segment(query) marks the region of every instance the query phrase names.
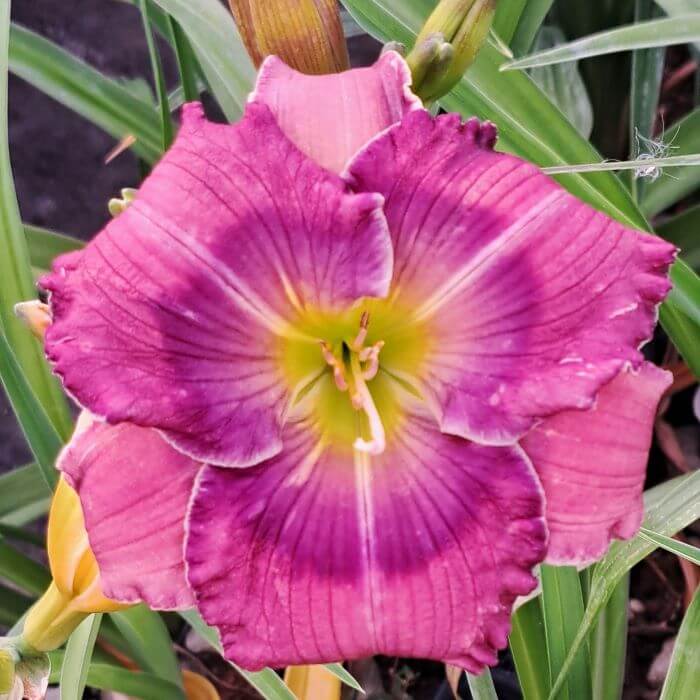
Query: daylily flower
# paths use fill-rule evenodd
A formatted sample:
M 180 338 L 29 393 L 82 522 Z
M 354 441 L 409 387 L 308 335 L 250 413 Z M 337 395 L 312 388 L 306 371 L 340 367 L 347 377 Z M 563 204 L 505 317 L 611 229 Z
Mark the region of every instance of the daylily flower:
M 496 128 L 452 114 L 433 118 L 410 92 L 410 73 L 401 57 L 389 51 L 372 67 L 317 78 L 296 73 L 274 58 L 266 59 L 243 119 L 233 126 L 209 123 L 197 103 L 184 106 L 179 136 L 132 201 L 83 251 L 60 257 L 42 284 L 49 291 L 53 322 L 46 334 L 47 353 L 68 391 L 98 419 L 76 435 L 58 464 L 79 495 L 106 596 L 125 603 L 143 600 L 155 608 L 198 607 L 206 621 L 219 628 L 226 656 L 247 668 L 321 662 L 382 654 L 440 659 L 478 673 L 505 646 L 513 601 L 534 589 L 533 567 L 542 561 L 584 564 L 601 556 L 612 538 L 633 536 L 642 516 L 641 490 L 656 403 L 671 377 L 644 360 L 639 348 L 653 331 L 675 249 L 658 238 L 624 227 L 576 199 L 532 165 L 493 150 Z

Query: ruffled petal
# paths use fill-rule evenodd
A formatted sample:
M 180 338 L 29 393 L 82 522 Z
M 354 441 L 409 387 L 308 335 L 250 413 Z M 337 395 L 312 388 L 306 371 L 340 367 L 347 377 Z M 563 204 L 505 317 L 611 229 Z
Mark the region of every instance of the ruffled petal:
M 76 434 L 61 454 L 57 466 L 79 495 L 90 545 L 99 566 L 102 592 L 110 599 L 124 603 L 145 602 L 154 609 L 184 609 L 194 605 L 192 593 L 186 581 L 183 558 L 186 514 L 195 478 L 202 466 L 170 447 L 156 431 L 127 424 L 112 426 L 95 421 L 83 414 Z
M 303 307 L 330 310 L 346 306 L 359 297 L 385 295 L 391 275 L 392 251 L 378 194 L 350 194 L 344 181 L 312 163 L 282 134 L 265 105 L 249 105 L 245 118 L 235 126 L 207 123 L 198 104 L 186 105 L 179 138 L 143 185 L 134 201 L 82 251 L 59 258 L 41 284 L 50 291 L 54 321 L 46 335 L 46 351 L 67 390 L 86 408 L 112 422 L 124 421 L 161 429 L 175 446 L 198 459 L 242 467 L 273 455 L 280 449 L 279 434 L 294 387 L 286 385 L 280 368 L 281 338 L 296 333 L 288 322 Z
M 495 127 L 472 120 L 462 124 L 457 114 L 433 119 L 426 111 L 414 112 L 367 146 L 349 166 L 349 182 L 360 191 L 377 191 L 386 197 L 385 211 L 396 251 L 392 297 L 411 310 L 413 321 L 423 325 L 429 343 L 418 388 L 432 405 L 443 430 L 488 444 L 508 444 L 520 437 L 541 418 L 565 409 L 590 408 L 599 388 L 619 373 L 625 363 L 639 364 L 643 359 L 638 347 L 649 338 L 657 319 L 657 306 L 671 288 L 666 274 L 676 252 L 672 246 L 658 238 L 627 228 L 575 198 L 529 163 L 494 151 Z
M 389 50 L 383 54 L 373 66 L 320 76 L 305 75 L 296 71 L 274 56 L 268 57 L 262 65 L 255 90 L 250 99 L 268 105 L 273 112 L 283 132 L 306 154 L 327 169 L 340 173 L 350 158 L 373 137 L 402 118 L 407 112 L 422 107 L 421 100 L 410 91 L 411 75 L 408 66 L 398 53 Z
M 546 542 L 541 486 L 520 447 L 486 447 L 440 433 L 432 415 L 411 411 L 383 454 L 375 458 L 325 443 L 315 426 L 302 422 L 286 427 L 282 454 L 246 471 L 205 467 L 191 508 L 186 552 L 189 578 L 205 621 L 219 628 L 226 656 L 246 668 L 327 662 L 382 654 L 440 659 L 476 671 L 496 661 L 496 650 L 505 647 L 513 599 L 531 591 L 536 583 L 530 569 L 545 556 Z
M 547 561 L 558 564 L 586 564 L 601 558 L 613 538 L 627 539 L 636 534 L 643 517 L 643 487 L 656 409 L 661 396 L 672 380 L 672 374 L 645 362 L 638 371 L 624 371 L 600 390 L 595 407 L 586 412 L 566 411 L 545 420 L 523 438 L 521 444 L 532 460 L 545 491 L 547 520 L 550 537 Z

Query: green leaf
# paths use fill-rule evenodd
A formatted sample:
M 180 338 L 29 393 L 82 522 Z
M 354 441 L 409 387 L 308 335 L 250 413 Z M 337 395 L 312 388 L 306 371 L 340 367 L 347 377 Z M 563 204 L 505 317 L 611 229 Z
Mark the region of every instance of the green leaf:
M 700 549 L 692 545 L 652 531 L 646 528 L 642 527 L 639 534 L 643 538 L 670 552 L 682 557 L 695 564 L 700 566 Z
M 614 590 L 607 603 L 599 615 L 590 640 L 592 675 L 592 697 L 598 700 L 619 700 L 622 696 L 622 690 L 624 681 L 628 618 L 628 606 L 629 574 L 625 574 Z
M 256 672 L 247 671 L 229 661 L 234 668 L 260 693 L 265 700 L 296 700 L 294 695 L 274 670 L 267 668 L 262 671 Z M 180 616 L 215 649 L 222 655 L 222 648 L 217 631 L 206 624 L 196 610 L 179 611 Z
M 501 2 L 496 5 L 496 12 L 493 23 L 493 27 L 500 39 L 508 45 L 511 41 L 516 30 L 522 14 L 525 8 L 528 4 L 528 0 L 511 0 L 508 2 Z
M 559 108 L 582 136 L 589 137 L 593 127 L 593 110 L 585 84 L 578 69 L 577 61 L 565 64 L 555 65 L 532 69 L 529 75 Z M 543 27 L 538 35 L 535 46 L 538 50 L 553 46 L 564 41 L 564 35 L 558 27 Z
M 581 623 L 584 611 L 583 599 L 579 577 L 575 567 L 556 567 L 542 564 L 541 569 L 542 597 L 542 606 L 545 629 L 546 644 L 551 680 L 558 676 Z M 591 697 L 591 675 L 589 651 L 587 645 L 582 644 L 570 667 L 568 678 L 560 693 L 551 697 L 572 700 Z
M 632 567 L 656 549 L 656 544 L 650 542 L 639 534 L 634 538 L 624 542 L 614 542 L 605 558 L 595 565 L 587 604 L 582 621 L 575 638 L 570 647 L 561 672 L 554 684 L 551 698 L 558 691 L 567 676 L 569 668 L 578 651 L 589 635 L 601 611 L 614 592 L 618 583 Z M 646 528 L 660 534 L 671 536 L 691 523 L 700 518 L 700 470 L 668 481 L 644 493 L 646 516 L 644 522 Z
M 173 40 L 173 46 L 176 56 L 184 97 L 184 101 L 195 101 L 199 99 L 197 67 L 196 60 L 186 35 L 178 23 L 172 17 L 168 17 L 170 24 Z
M 129 670 L 109 663 L 95 661 L 89 665 L 87 676 L 87 685 L 93 688 L 113 691 L 144 700 L 185 700 L 185 696 L 181 688 L 150 673 Z M 55 683 L 59 681 L 64 655 L 64 651 L 54 651 L 49 654 L 51 661 L 51 669 L 50 682 Z
M 49 270 L 54 257 L 80 249 L 84 246 L 83 242 L 70 236 L 24 223 L 24 229 L 31 265 L 41 270 Z
M 60 676 L 60 700 L 82 700 L 95 643 L 102 619 L 102 614 L 93 614 L 86 618 L 75 630 L 71 635 L 67 643 Z
M 0 537 L 0 577 L 12 583 L 22 590 L 35 595 L 41 595 L 52 581 L 48 570 L 7 543 L 5 539 Z
M 43 355 L 43 351 L 39 343 L 14 315 L 14 305 L 18 302 L 36 298 L 36 292 L 15 192 L 10 160 L 7 124 L 7 95 L 10 5 L 9 1 L 2 4 L 0 11 L 0 270 L 0 333 L 4 332 L 6 338 L 25 377 L 52 423 L 63 437 L 67 437 L 71 429 L 71 420 L 68 406 L 58 383 L 52 375 Z
M 661 212 L 691 193 L 700 186 L 700 169 L 691 169 L 666 170 L 661 177 L 654 182 L 647 185 L 641 205 L 642 209 L 647 216 L 652 216 Z M 662 149 L 675 155 L 682 155 L 700 152 L 700 107 L 666 129 L 661 142 Z
M 132 149 L 139 157 L 150 163 L 154 163 L 162 153 L 159 133 L 158 116 L 152 104 L 134 95 L 120 82 L 108 78 L 98 71 L 42 37 L 14 24 L 11 29 L 10 52 L 10 70 L 15 74 L 100 127 L 119 141 L 130 133 L 137 139 Z
M 510 43 L 512 50 L 516 56 L 522 55 L 530 50 L 537 34 L 549 11 L 553 4 L 553 0 L 528 0 L 527 4 L 519 20 L 517 28 Z
M 154 2 L 175 19 L 189 39 L 203 71 L 218 103 L 229 121 L 235 121 L 241 114 L 249 93 L 255 81 L 255 69 L 243 45 L 231 15 L 218 0 L 201 0 L 194 4 L 189 0 L 154 0 Z
M 509 647 L 513 656 L 521 689 L 525 700 L 546 700 L 549 693 L 549 670 L 546 652 L 546 642 L 540 596 L 520 606 L 514 613 L 512 619 L 512 627 L 509 639 Z
M 517 71 L 499 72 L 504 57 L 488 42 L 480 52 L 475 62 L 454 90 L 439 102 L 446 110 L 493 121 L 499 128 L 499 147 L 543 167 L 558 165 L 599 162 L 601 157 L 564 117 L 527 75 Z M 342 0 L 345 6 L 368 32 L 383 41 L 398 41 L 410 47 L 433 6 L 430 0 Z M 628 191 L 614 174 L 606 172 L 564 174 L 557 179 L 573 194 L 627 225 L 648 230 L 649 226 Z M 700 335 L 700 329 L 685 305 L 678 305 L 681 298 L 691 303 L 697 302 L 696 288 L 697 276 L 685 269 L 673 273 L 676 289 L 661 309 L 661 321 L 687 362 L 700 370 L 700 344 L 695 342 Z M 686 153 L 700 152 L 700 147 Z
M 473 700 L 498 700 L 490 671 L 487 667 L 479 676 L 466 673 L 468 684 Z
M 340 679 L 346 685 L 364 694 L 364 691 L 356 679 L 339 663 L 331 663 L 329 664 L 325 664 L 325 668 L 331 673 Z
M 693 599 L 685 615 L 675 642 L 669 670 L 662 691 L 660 700 L 696 700 L 700 684 L 700 666 L 698 662 L 698 651 L 700 647 L 700 587 L 695 592 Z
M 151 672 L 175 685 L 181 685 L 181 673 L 168 630 L 160 615 L 142 604 L 121 611 L 110 613 L 110 617 L 129 644 L 135 660 L 143 670 Z
M 57 473 L 54 467 L 54 463 L 63 443 L 60 437 L 29 384 L 5 336 L 0 331 L 0 379 L 24 434 L 40 468 L 43 478 L 51 492 L 57 480 Z
M 505 63 L 500 70 L 522 69 L 554 64 L 624 51 L 688 43 L 700 40 L 700 15 L 685 15 L 671 18 L 665 18 L 636 23 L 591 35 L 566 44 Z
M 700 237 L 697 232 L 700 228 L 700 204 L 699 204 L 663 221 L 655 226 L 657 233 L 670 242 L 680 248 L 680 256 L 692 268 L 700 267 Z
M 573 173 L 581 173 L 630 170 L 638 170 L 652 167 L 656 168 L 687 167 L 700 165 L 700 153 L 693 154 L 637 159 L 626 161 L 603 161 L 592 163 L 546 167 L 542 169 L 546 174 L 555 175 Z
M 648 141 L 653 135 L 664 64 L 665 48 L 636 50 L 633 54 L 632 61 L 629 132 L 630 158 L 636 158 L 645 151 Z M 650 19 L 656 16 L 658 9 L 652 0 L 635 0 L 635 21 Z M 630 181 L 632 191 L 636 201 L 640 202 L 646 182 L 633 176 Z
M 173 126 L 170 114 L 168 96 L 159 52 L 155 43 L 151 27 L 151 18 L 149 10 L 150 3 L 146 0 L 139 0 L 139 4 L 154 80 L 158 102 L 158 107 L 160 114 L 161 140 L 161 147 L 163 151 L 167 150 L 173 140 Z
M 30 504 L 43 501 L 52 492 L 47 488 L 47 484 L 37 464 L 33 463 L 12 470 L 0 475 L 0 519 Z

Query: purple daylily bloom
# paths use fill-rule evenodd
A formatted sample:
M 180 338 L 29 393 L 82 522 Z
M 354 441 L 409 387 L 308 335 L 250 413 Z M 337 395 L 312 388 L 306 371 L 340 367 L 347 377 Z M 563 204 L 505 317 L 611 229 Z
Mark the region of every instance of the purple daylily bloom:
M 612 537 L 631 537 L 641 523 L 644 470 L 656 405 L 670 375 L 645 362 L 639 348 L 653 331 L 675 249 L 658 238 L 625 227 L 577 200 L 529 163 L 494 151 L 495 127 L 450 115 L 433 118 L 411 93 L 409 71 L 399 55 L 387 52 L 373 67 L 320 78 L 297 74 L 275 58 L 267 59 L 243 119 L 233 126 L 209 123 L 198 104 L 185 105 L 179 137 L 143 185 L 133 203 L 82 251 L 61 257 L 41 284 L 50 292 L 54 321 L 45 338 L 48 355 L 68 391 L 101 421 L 87 421 L 61 456 L 60 467 L 80 495 L 90 541 L 101 570 L 105 595 L 121 601 L 143 600 L 157 608 L 198 607 L 206 621 L 219 628 L 227 657 L 247 668 L 350 659 L 378 653 L 441 659 L 478 673 L 506 643 L 513 601 L 536 586 L 531 569 L 541 561 L 583 564 L 602 556 Z

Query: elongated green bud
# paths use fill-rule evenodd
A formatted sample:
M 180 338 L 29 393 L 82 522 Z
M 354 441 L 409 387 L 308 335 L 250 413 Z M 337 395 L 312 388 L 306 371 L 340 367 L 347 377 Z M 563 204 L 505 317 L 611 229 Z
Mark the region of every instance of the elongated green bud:
M 429 102 L 437 99 L 451 90 L 474 60 L 478 52 L 486 39 L 495 14 L 496 0 L 441 0 L 424 25 L 416 40 L 414 47 L 407 58 L 413 77 L 413 89 L 424 101 Z

